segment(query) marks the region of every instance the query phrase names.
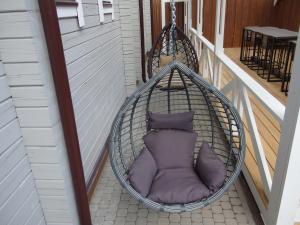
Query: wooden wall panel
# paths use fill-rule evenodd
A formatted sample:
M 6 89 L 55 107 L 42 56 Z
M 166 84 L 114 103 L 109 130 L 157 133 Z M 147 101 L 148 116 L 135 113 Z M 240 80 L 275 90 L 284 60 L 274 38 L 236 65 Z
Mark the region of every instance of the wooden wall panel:
M 248 1 L 240 0 L 236 0 L 235 6 L 232 5 L 231 7 L 235 7 L 235 17 L 233 18 L 234 22 L 234 33 L 226 33 L 227 37 L 232 39 L 230 45 L 230 42 L 226 42 L 225 47 L 236 47 L 241 45 L 241 41 L 242 31 L 243 27 L 248 26 L 254 25 L 261 26 L 266 26 L 271 25 L 270 21 L 273 8 L 273 0 L 256 0 Z M 230 23 L 227 20 L 226 23 Z
M 276 6 L 274 7 L 271 20 L 272 20 L 272 25 L 277 27 L 286 28 L 294 31 L 298 31 L 299 30 L 300 20 L 300 1 L 298 0 L 279 0 Z
M 161 31 L 161 0 L 153 0 L 151 1 L 152 7 L 152 22 L 151 20 L 152 28 L 152 42 L 153 44 L 159 35 Z
M 161 0 L 153 0 L 151 1 L 152 7 L 152 22 L 151 20 L 152 28 L 152 44 L 154 44 L 154 43 L 160 34 L 162 29 L 161 14 Z M 176 22 L 179 28 L 180 27 L 183 31 L 184 27 L 184 4 L 183 2 L 179 2 L 177 3 L 176 4 L 176 16 L 177 14 Z M 167 3 L 165 9 L 166 20 L 166 24 L 168 24 L 170 20 L 170 4 Z
M 243 27 L 256 25 L 259 26 L 275 26 L 290 29 L 296 31 L 299 29 L 300 19 L 300 0 L 279 0 L 275 8 L 273 5 L 273 0 L 227 0 L 225 30 L 224 47 L 236 47 L 240 46 Z M 209 41 L 214 42 L 216 6 L 216 0 L 204 0 L 203 5 L 203 34 Z M 160 0 L 153 0 L 153 24 L 156 23 L 161 24 L 160 17 L 161 19 L 160 10 Z M 195 29 L 197 25 L 197 0 L 192 0 L 192 25 Z M 154 33 L 159 33 L 161 28 L 157 29 Z
M 240 46 L 241 40 L 242 30 L 244 26 L 255 25 L 270 25 L 270 20 L 273 7 L 273 0 L 250 0 L 247 1 L 243 0 L 228 0 L 227 2 L 225 24 L 225 30 L 224 47 L 235 47 Z M 214 42 L 215 23 L 216 5 L 216 0 L 204 0 L 204 22 L 203 31 L 206 38 L 212 42 Z
M 176 23 L 177 27 L 178 27 L 182 30 L 184 30 L 184 3 L 182 2 L 177 2 L 176 5 Z M 170 4 L 167 3 L 165 9 L 166 20 L 166 24 L 168 24 L 172 21 L 170 19 L 171 15 L 170 8 Z
M 204 0 L 203 5 L 203 34 L 206 38 L 212 42 L 214 42 L 215 23 L 216 9 L 216 0 Z
M 197 4 L 197 0 L 192 0 L 192 27 L 196 29 L 197 29 L 197 9 L 198 5 Z

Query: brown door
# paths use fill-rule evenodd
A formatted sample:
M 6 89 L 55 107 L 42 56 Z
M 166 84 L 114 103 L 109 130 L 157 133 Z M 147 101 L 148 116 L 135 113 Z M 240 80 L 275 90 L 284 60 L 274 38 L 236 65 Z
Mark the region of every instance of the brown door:
M 162 29 L 162 25 L 161 8 L 161 0 L 153 0 L 151 1 L 152 7 L 152 45 L 158 37 L 159 36 Z M 182 2 L 177 2 L 176 5 L 176 23 L 179 28 L 183 30 L 184 30 L 184 3 Z M 170 7 L 170 3 L 166 3 L 165 12 L 165 17 L 166 25 L 170 23 L 171 14 Z

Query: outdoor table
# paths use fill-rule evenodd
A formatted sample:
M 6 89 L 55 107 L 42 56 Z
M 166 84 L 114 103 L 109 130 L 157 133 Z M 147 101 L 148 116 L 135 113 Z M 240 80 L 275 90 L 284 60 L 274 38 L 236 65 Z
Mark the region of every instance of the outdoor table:
M 285 68 L 286 59 L 288 52 L 288 46 L 289 41 L 297 39 L 297 32 L 291 31 L 286 29 L 282 29 L 275 27 L 265 26 L 267 27 L 251 26 L 246 26 L 243 30 L 242 42 L 240 60 L 250 68 L 257 70 L 257 74 L 265 78 L 269 81 L 282 81 L 282 75 L 281 70 Z M 275 75 L 275 79 L 271 77 L 273 73 Z
M 280 70 L 285 67 L 284 63 L 284 59 L 286 54 L 287 47 L 290 40 L 296 40 L 297 38 L 297 32 L 290 31 L 285 29 L 273 28 L 266 28 L 268 29 L 263 29 L 259 32 L 263 35 L 263 39 L 262 43 L 264 43 L 264 38 L 266 38 L 266 43 L 265 48 L 266 46 L 265 59 L 267 63 L 269 58 L 269 62 L 267 66 L 267 80 L 270 81 L 282 81 Z M 271 79 L 272 72 L 279 76 L 278 77 Z

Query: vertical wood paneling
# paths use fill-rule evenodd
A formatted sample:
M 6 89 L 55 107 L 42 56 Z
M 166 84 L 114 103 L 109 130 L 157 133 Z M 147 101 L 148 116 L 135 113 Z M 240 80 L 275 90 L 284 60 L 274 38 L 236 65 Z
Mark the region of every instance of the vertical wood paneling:
M 272 14 L 272 25 L 283 28 L 286 28 L 294 31 L 298 31 L 299 30 L 300 20 L 300 1 L 298 0 L 279 0 L 275 7 L 274 8 Z
M 204 0 L 203 3 L 203 34 L 206 38 L 212 42 L 214 42 L 215 23 L 215 19 L 216 11 L 215 13 L 216 4 L 216 0 Z
M 182 2 L 177 2 L 175 3 L 176 7 L 176 26 L 180 28 L 182 30 L 184 30 L 184 3 Z M 170 17 L 171 19 L 171 11 L 170 4 L 166 2 L 165 13 L 166 19 L 165 17 L 166 24 L 172 23 L 171 22 Z
M 152 7 L 152 41 L 153 45 L 155 41 L 158 37 L 161 31 L 161 25 L 162 27 L 161 20 L 161 0 L 153 0 L 151 1 Z
M 273 5 L 273 0 L 228 0 L 226 8 L 225 28 L 224 43 L 224 47 L 235 47 L 240 46 L 241 42 L 241 38 L 242 32 L 243 27 L 253 25 L 264 26 L 271 25 Z M 204 0 L 204 36 L 208 38 L 212 42 L 214 42 L 215 13 L 216 9 L 216 0 Z

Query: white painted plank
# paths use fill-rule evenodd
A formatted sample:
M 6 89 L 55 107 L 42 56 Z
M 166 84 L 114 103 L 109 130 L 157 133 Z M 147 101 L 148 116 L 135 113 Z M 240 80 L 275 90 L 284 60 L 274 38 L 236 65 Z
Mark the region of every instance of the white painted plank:
M 1 78 L 0 76 L 0 102 L 4 101 L 5 100 L 11 96 L 10 91 L 8 85 L 6 76 L 2 76 Z
M 61 166 L 57 164 L 31 164 L 32 172 L 35 179 L 40 180 L 44 179 L 55 180 L 59 180 L 63 179 L 62 171 L 61 170 Z
M 82 4 L 83 9 L 83 13 L 85 17 L 87 16 L 98 15 L 99 11 L 98 13 L 98 5 L 96 4 Z
M 19 11 L 24 10 L 26 9 L 25 2 L 24 0 L 13 0 L 15 1 L 7 0 L 1 0 L 0 5 L 0 12 L 15 11 Z
M 53 130 L 50 128 L 22 128 L 23 137 L 25 146 L 55 146 L 56 144 L 55 139 L 54 141 Z
M 113 48 L 113 43 L 110 43 L 112 44 L 108 46 L 102 51 L 103 55 L 100 56 L 87 63 L 85 68 L 77 74 L 74 76 L 70 78 L 70 84 L 71 92 L 74 96 L 81 86 L 82 86 L 89 80 L 94 76 L 96 76 L 100 74 L 99 72 L 103 66 L 105 64 L 110 60 L 114 60 L 116 55 L 120 55 L 121 51 L 121 46 L 119 46 L 115 48 Z M 114 73 L 114 69 L 119 69 L 117 67 L 112 70 L 107 72 L 108 73 L 103 73 L 103 76 L 108 76 L 108 74 Z M 119 59 L 118 60 L 119 62 L 123 62 Z
M 13 102 L 11 98 L 9 98 L 9 99 L 0 103 L 0 129 L 11 121 L 15 118 L 16 118 L 15 108 L 14 107 Z
M 54 180 L 38 179 L 36 181 L 36 185 L 38 192 L 41 196 L 65 196 L 65 184 L 63 180 L 57 180 L 59 179 Z
M 39 199 L 34 189 L 33 190 L 26 200 L 24 201 L 22 206 L 16 211 L 16 213 L 8 225 L 14 225 L 18 224 L 19 225 L 23 225 L 27 222 L 26 221 L 31 214 L 34 209 L 38 206 L 40 206 L 39 203 Z
M 38 63 L 12 63 L 8 64 L 5 64 L 5 70 L 7 74 L 8 75 L 12 76 L 27 75 L 31 75 L 40 74 L 40 70 L 39 65 Z
M 46 210 L 67 210 L 68 208 L 68 207 L 65 196 L 41 196 L 40 199 L 42 207 Z
M 71 217 L 69 213 L 69 211 L 63 210 L 44 210 L 45 217 L 47 218 L 47 224 L 57 224 L 57 221 L 61 221 L 59 222 L 64 225 L 65 224 L 71 223 L 72 225 Z
M 41 85 L 44 83 L 42 79 L 40 74 L 40 70 L 38 66 L 38 63 L 19 63 L 15 64 L 11 63 L 13 64 L 5 64 L 5 69 L 7 76 L 8 82 L 10 86 L 26 86 L 35 85 L 33 86 Z
M 37 53 L 35 48 L 33 39 L 0 39 L 0 48 L 1 54 L 3 59 L 5 59 L 5 63 L 10 62 L 10 63 L 21 62 L 36 62 L 37 60 Z
M 36 127 L 34 128 L 43 127 L 51 127 L 56 121 L 51 120 L 48 113 L 49 113 L 49 108 L 47 107 L 42 107 L 38 108 L 17 108 L 16 110 L 19 120 L 20 126 L 23 127 Z
M 8 175 L 11 170 L 25 157 L 25 152 L 23 144 L 21 139 L 15 143 L 7 150 L 0 156 L 0 180 L 1 182 L 4 178 L 4 177 Z
M 0 76 L 4 76 L 5 75 L 4 68 L 4 67 L 1 61 L 1 56 L 0 58 Z
M 19 126 L 18 121 L 15 119 L 0 129 L 0 144 L 1 142 L 0 149 L 0 155 L 10 146 L 15 142 L 21 137 L 21 134 Z
M 43 213 L 39 204 L 31 213 L 30 217 L 28 219 L 25 224 L 26 225 L 30 225 L 39 224 L 39 223 L 41 220 L 44 221 L 44 218 Z
M 117 29 L 110 32 L 106 33 L 99 37 L 95 38 L 69 49 L 64 52 L 65 54 L 66 63 L 68 64 L 85 55 L 94 50 L 102 46 L 103 45 L 107 44 L 107 42 L 111 42 L 112 41 L 116 38 L 120 36 L 120 33 Z
M 34 86 L 33 87 L 29 86 L 30 87 L 11 87 L 10 90 L 16 107 L 47 107 L 49 103 L 48 100 L 45 95 L 44 91 L 44 87 Z
M 13 193 L 5 203 L 0 206 L 0 224 L 8 224 L 11 219 L 12 219 L 16 212 L 16 209 L 18 209 L 34 189 L 34 186 L 31 175 L 28 175 L 25 180 L 21 183 L 17 190 L 16 189 Z
M 27 147 L 27 151 L 29 160 L 31 163 L 54 163 L 58 164 L 60 162 L 58 157 L 58 153 L 56 147 L 44 147 L 38 146 L 40 147 Z
M 0 205 L 4 204 L 7 199 L 8 199 L 12 192 L 14 192 L 30 172 L 30 167 L 27 160 L 24 154 L 24 156 L 20 162 L 13 162 L 15 163 L 12 168 L 9 172 L 5 178 L 1 179 L 0 186 L 1 195 L 0 196 Z
M 29 20 L 28 17 L 28 13 L 26 12 L 12 12 L 10 13 L 0 13 L 0 30 L 1 30 L 0 34 L 0 38 L 25 38 L 32 37 L 31 25 Z

